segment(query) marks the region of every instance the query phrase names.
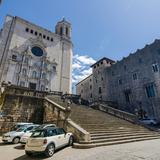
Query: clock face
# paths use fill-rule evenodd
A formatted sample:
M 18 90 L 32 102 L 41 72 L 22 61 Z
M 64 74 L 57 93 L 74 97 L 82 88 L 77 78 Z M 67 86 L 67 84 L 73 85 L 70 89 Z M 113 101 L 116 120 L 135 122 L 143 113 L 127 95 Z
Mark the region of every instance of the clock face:
M 36 46 L 32 47 L 31 51 L 33 54 L 34 55 L 39 57 L 43 56 L 43 51 L 40 47 Z

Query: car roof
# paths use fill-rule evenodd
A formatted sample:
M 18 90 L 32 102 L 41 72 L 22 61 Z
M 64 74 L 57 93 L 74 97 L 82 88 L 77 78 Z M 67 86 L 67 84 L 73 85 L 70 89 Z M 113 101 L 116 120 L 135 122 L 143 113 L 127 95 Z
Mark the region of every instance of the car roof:
M 46 128 L 41 128 L 34 130 L 37 131 L 47 131 L 53 129 L 62 129 L 58 127 L 48 127 Z

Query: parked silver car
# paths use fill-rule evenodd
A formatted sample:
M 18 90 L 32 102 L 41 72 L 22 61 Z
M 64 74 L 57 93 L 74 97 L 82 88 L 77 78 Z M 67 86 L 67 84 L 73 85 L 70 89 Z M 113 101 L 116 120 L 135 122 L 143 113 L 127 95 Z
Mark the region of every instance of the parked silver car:
M 17 129 L 16 131 L 13 131 L 5 133 L 2 137 L 2 141 L 5 143 L 12 143 L 16 144 L 19 143 L 20 139 L 23 135 L 24 133 L 28 132 L 33 129 L 33 128 L 38 126 L 39 125 L 32 124 L 30 125 L 26 125 Z

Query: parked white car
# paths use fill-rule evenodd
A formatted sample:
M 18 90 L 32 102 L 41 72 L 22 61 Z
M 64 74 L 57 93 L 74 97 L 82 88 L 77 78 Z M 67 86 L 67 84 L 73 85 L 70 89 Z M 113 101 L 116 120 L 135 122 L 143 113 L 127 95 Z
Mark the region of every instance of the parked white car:
M 30 156 L 34 153 L 38 152 L 43 153 L 48 157 L 51 157 L 54 153 L 54 151 L 58 149 L 67 145 L 72 145 L 73 143 L 73 134 L 71 133 L 66 133 L 63 128 L 51 127 L 47 127 L 47 128 L 39 130 L 36 130 L 31 136 L 28 140 L 25 146 L 25 153 L 29 156 Z
M 25 145 L 28 139 L 36 129 L 43 129 L 49 127 L 56 127 L 56 125 L 54 124 L 44 124 L 37 126 L 37 127 L 32 129 L 32 130 L 25 133 L 23 135 L 20 140 L 20 142 L 23 146 L 24 143 Z
M 8 132 L 3 135 L 2 137 L 2 141 L 5 143 L 12 143 L 16 144 L 19 143 L 20 139 L 23 135 L 24 133 L 28 132 L 33 129 L 33 128 L 37 126 L 38 125 L 27 125 L 19 128 L 15 131 Z

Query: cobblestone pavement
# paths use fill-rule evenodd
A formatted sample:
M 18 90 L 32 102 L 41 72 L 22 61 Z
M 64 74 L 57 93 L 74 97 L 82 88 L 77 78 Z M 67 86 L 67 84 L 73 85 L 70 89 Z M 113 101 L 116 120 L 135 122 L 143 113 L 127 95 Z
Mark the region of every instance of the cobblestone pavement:
M 89 149 L 74 149 L 70 147 L 65 148 L 56 152 L 53 157 L 49 158 L 46 158 L 42 155 L 35 155 L 31 158 L 30 158 L 25 155 L 24 148 L 19 145 L 8 144 L 4 145 L 3 143 L 0 143 L 0 160 L 44 160 L 42 159 L 51 160 L 101 160 L 150 160 L 160 160 L 160 140 L 150 140 L 148 141 L 136 142 L 132 143 L 117 145 L 110 146 L 100 147 Z

